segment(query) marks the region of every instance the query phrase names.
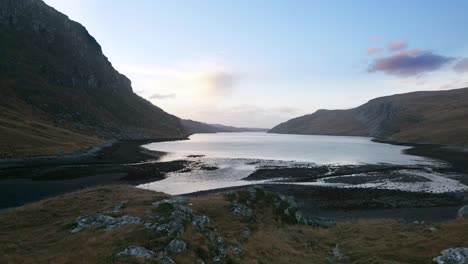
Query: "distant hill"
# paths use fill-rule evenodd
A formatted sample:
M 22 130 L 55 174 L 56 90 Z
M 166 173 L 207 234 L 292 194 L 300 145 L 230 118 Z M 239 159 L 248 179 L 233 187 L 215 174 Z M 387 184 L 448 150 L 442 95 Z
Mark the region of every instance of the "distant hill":
M 0 156 L 53 154 L 72 151 L 92 145 L 107 139 L 185 138 L 187 133 L 177 117 L 170 115 L 134 93 L 129 79 L 115 70 L 104 55 L 98 42 L 87 32 L 86 28 L 39 0 L 0 0 L 0 111 Z
M 190 134 L 201 133 L 210 133 L 233 132 L 265 132 L 269 129 L 255 128 L 241 128 L 216 124 L 209 124 L 201 122 L 191 120 L 187 119 L 181 119 L 181 122 L 185 128 Z
M 367 136 L 402 142 L 450 144 L 468 144 L 468 88 L 443 91 L 432 91 L 416 92 L 376 98 L 359 107 L 347 110 L 319 110 L 315 113 L 295 118 L 281 124 L 271 129 L 269 133 L 301 134 L 334 135 Z

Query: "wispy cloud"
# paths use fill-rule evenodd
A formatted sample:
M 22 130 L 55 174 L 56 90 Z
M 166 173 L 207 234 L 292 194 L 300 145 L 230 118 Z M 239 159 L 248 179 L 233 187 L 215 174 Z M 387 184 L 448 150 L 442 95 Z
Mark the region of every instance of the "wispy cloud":
M 224 63 L 214 60 L 202 60 L 198 61 L 178 64 L 169 66 L 151 65 L 120 65 L 119 68 L 124 73 L 129 75 L 133 80 L 137 80 L 134 87 L 140 91 L 139 94 L 151 100 L 174 98 L 176 94 L 179 101 L 188 101 L 200 103 L 218 99 L 230 95 L 234 90 L 239 81 L 243 78 L 243 75 Z
M 402 40 L 396 40 L 398 41 L 393 41 L 389 43 L 388 43 L 387 47 L 389 51 L 393 51 L 392 52 L 401 50 L 406 49 L 408 45 L 406 41 Z
M 382 48 L 378 47 L 369 47 L 367 50 L 367 54 L 370 55 L 372 55 L 382 52 Z
M 414 49 L 412 50 L 407 50 L 394 53 L 388 56 L 375 59 L 371 64 L 368 69 L 369 72 L 382 72 L 386 74 L 401 77 L 414 76 L 437 70 L 454 60 L 454 58 L 437 54 L 430 51 L 422 51 Z
M 148 97 L 151 99 L 168 99 L 175 98 L 175 93 L 167 94 L 162 94 L 156 93 Z

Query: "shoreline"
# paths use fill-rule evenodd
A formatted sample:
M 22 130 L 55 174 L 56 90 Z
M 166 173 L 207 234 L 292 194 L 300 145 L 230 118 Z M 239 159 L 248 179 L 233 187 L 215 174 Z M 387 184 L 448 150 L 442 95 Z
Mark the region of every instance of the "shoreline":
M 2 177 L 0 181 L 0 212 L 32 202 L 93 186 L 111 184 L 127 184 L 135 186 L 144 183 L 164 179 L 165 173 L 189 168 L 189 161 L 158 162 L 165 153 L 143 149 L 142 145 L 154 142 L 167 141 L 160 139 L 155 140 L 140 140 L 118 141 L 103 147 L 98 150 L 74 156 L 21 159 L 13 163 L 8 163 L 4 160 L 0 161 L 0 173 Z M 467 201 L 466 194 L 449 194 L 450 198 L 444 203 L 440 203 L 436 199 L 429 207 L 425 206 L 419 207 L 413 198 L 423 194 L 402 191 L 396 192 L 389 190 L 366 189 L 342 190 L 330 187 L 305 186 L 290 184 L 267 184 L 261 184 L 266 188 L 282 194 L 294 196 L 304 206 L 305 214 L 316 214 L 346 220 L 363 218 L 391 218 L 398 219 L 403 217 L 408 219 L 443 220 L 453 219 L 457 209 Z M 368 204 L 368 208 L 348 209 L 338 208 L 326 209 L 310 206 L 318 201 L 324 203 L 320 198 L 320 192 L 324 199 L 328 199 L 332 193 L 343 193 L 343 200 L 338 203 L 342 203 L 347 199 L 360 193 L 373 194 L 368 197 L 360 197 L 355 203 L 365 204 L 374 199 L 388 199 L 387 203 L 382 203 L 374 208 Z M 406 154 L 434 158 L 434 153 L 441 155 L 438 151 L 449 149 L 453 155 L 446 159 L 436 158 L 452 165 L 445 170 L 452 172 L 464 173 L 463 169 L 453 164 L 453 159 L 460 155 L 468 155 L 468 152 L 460 152 L 459 148 L 428 144 L 418 145 L 404 151 L 418 150 L 417 155 L 413 153 Z M 244 188 L 249 188 L 250 185 L 196 192 L 182 195 L 187 197 L 202 196 L 209 194 Z M 400 197 L 409 197 L 416 203 L 410 204 L 401 204 Z M 468 184 L 468 177 L 465 177 L 461 183 Z M 387 206 L 393 202 L 398 201 L 392 206 Z M 187 140 L 185 139 L 170 139 L 174 140 Z M 378 142 L 390 144 L 392 142 Z M 4 174 L 9 171 L 10 175 Z

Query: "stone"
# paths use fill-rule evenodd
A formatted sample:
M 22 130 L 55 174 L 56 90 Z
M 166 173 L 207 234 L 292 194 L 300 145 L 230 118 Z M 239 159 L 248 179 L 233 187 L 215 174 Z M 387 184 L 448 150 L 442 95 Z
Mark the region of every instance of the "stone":
M 166 253 L 165 251 L 161 251 L 158 256 L 159 260 L 164 264 L 176 264 Z
M 105 228 L 106 231 L 111 230 L 116 227 L 132 224 L 138 224 L 141 220 L 139 217 L 126 215 L 119 217 L 114 217 L 101 214 L 95 214 L 91 215 L 85 215 L 81 216 L 75 221 L 74 226 L 69 232 L 76 233 L 81 231 L 84 229 L 92 227 L 98 227 Z
M 468 248 L 450 248 L 442 251 L 440 256 L 435 257 L 432 261 L 438 264 L 468 264 Z
M 234 200 L 233 205 L 232 212 L 237 215 L 242 217 L 244 223 L 252 223 L 256 221 L 256 216 L 253 210 L 250 208 L 235 201 Z
M 165 250 L 170 253 L 180 253 L 186 250 L 187 248 L 187 247 L 186 243 L 182 240 L 173 239 L 166 247 Z
M 133 245 L 131 246 L 130 246 L 125 249 L 117 254 L 116 253 L 116 257 L 132 257 L 130 256 L 136 257 L 149 258 L 153 258 L 157 255 L 154 252 L 145 248 L 140 246 Z
M 233 251 L 237 254 L 240 254 L 242 252 L 242 248 L 239 246 L 232 246 L 230 247 L 232 251 Z
M 340 248 L 339 245 L 336 245 L 332 252 L 333 256 L 338 260 L 345 260 L 346 258 L 346 256 L 342 253 Z
M 431 232 L 435 232 L 438 231 L 438 228 L 434 227 L 430 227 L 429 229 Z
M 465 205 L 465 206 L 459 209 L 458 214 L 459 217 L 468 217 L 468 205 Z
M 192 222 L 192 224 L 200 228 L 202 228 L 211 223 L 211 219 L 207 216 L 203 215 L 194 215 Z
M 288 207 L 294 208 L 298 208 L 298 206 L 294 198 L 294 197 L 282 195 L 283 194 L 279 194 L 278 197 L 283 201 L 288 204 Z
M 127 205 L 128 201 L 126 200 L 124 201 L 122 201 L 117 204 L 110 209 L 103 212 L 106 213 L 116 213 L 118 212 Z
M 158 206 L 163 203 L 168 203 L 174 205 L 186 205 L 188 201 L 189 200 L 185 197 L 177 196 L 170 198 L 159 201 L 153 203 L 154 206 Z

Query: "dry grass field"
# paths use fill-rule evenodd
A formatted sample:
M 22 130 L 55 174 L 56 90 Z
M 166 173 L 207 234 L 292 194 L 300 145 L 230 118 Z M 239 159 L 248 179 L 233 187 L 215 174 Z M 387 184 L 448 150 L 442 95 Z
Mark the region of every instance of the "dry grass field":
M 195 212 L 209 216 L 213 222 L 214 230 L 223 236 L 226 245 L 239 245 L 243 250 L 237 257 L 224 259 L 224 263 L 431 263 L 432 258 L 438 255 L 441 250 L 451 247 L 468 247 L 468 221 L 461 219 L 441 223 L 415 224 L 403 224 L 393 220 L 377 219 L 338 223 L 335 227 L 322 228 L 298 224 L 288 224 L 278 219 L 271 208 L 267 207 L 256 209 L 257 219 L 255 223 L 243 223 L 240 218 L 231 213 L 229 202 L 223 194 L 210 194 L 191 198 L 188 204 Z M 117 215 L 132 215 L 147 219 L 155 209 L 153 202 L 163 199 L 166 195 L 122 185 L 93 187 L 91 188 L 26 205 L 0 214 L 0 263 L 118 263 L 124 260 L 113 257 L 129 245 L 139 245 L 157 252 L 172 238 L 144 228 L 143 223 L 114 228 L 110 231 L 97 228 L 86 229 L 78 233 L 69 233 L 71 225 L 79 215 L 101 212 L 121 201 L 128 200 L 128 204 Z M 204 259 L 206 263 L 211 263 L 211 255 L 212 246 L 206 237 L 194 226 L 188 226 L 181 238 L 187 242 L 187 251 L 170 256 L 177 263 L 196 263 L 196 259 Z M 157 261 L 138 258 L 125 259 L 125 263 L 158 263 Z M 337 246 L 345 257 L 338 260 L 333 252 Z M 243 230 L 250 230 L 251 235 L 247 237 L 240 235 Z M 435 227 L 438 231 L 430 231 L 430 227 Z

